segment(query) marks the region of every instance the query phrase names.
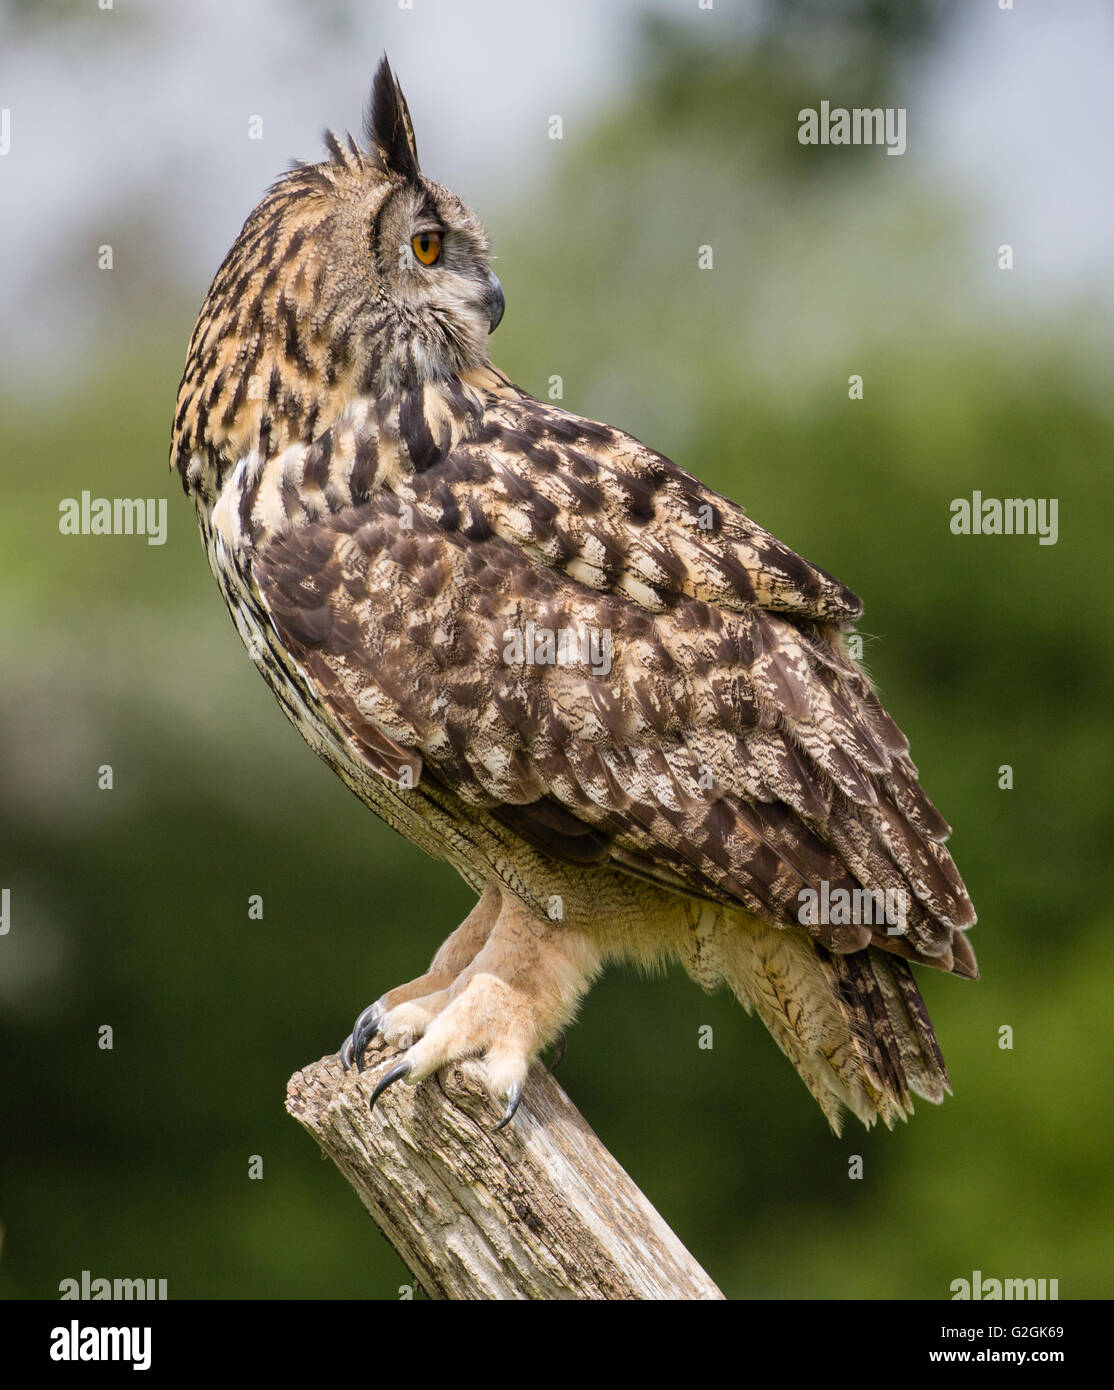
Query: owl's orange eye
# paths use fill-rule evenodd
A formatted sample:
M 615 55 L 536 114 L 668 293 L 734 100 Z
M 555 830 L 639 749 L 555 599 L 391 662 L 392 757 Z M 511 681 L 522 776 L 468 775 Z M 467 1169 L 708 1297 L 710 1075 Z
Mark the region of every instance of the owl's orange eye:
M 429 266 L 434 265 L 440 259 L 442 244 L 442 238 L 439 232 L 431 231 L 417 234 L 412 237 L 411 244 L 414 253 L 421 264 Z

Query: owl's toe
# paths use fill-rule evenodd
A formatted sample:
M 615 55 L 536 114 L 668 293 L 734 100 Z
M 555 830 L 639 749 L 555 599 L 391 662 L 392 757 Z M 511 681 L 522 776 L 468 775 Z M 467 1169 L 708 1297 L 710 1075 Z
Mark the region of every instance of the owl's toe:
M 384 1041 L 403 1050 L 410 1048 L 418 1038 L 422 1037 L 433 1021 L 448 1003 L 448 989 L 442 989 L 421 997 L 408 1000 L 386 1011 L 381 1021 L 381 1031 Z

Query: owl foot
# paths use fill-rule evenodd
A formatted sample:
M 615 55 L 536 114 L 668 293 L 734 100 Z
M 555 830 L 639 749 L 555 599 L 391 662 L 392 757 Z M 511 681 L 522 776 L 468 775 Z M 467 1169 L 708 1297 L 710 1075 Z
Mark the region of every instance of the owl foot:
M 415 1037 L 420 1037 L 428 1024 L 443 1006 L 445 990 L 439 995 L 415 1000 L 409 1008 L 402 1006 L 392 1010 L 390 1028 L 384 1026 L 385 1014 L 384 1001 L 380 1000 L 369 1006 L 361 1013 L 339 1052 L 344 1070 L 350 1070 L 354 1064 L 361 1072 L 365 1069 L 364 1059 L 367 1048 L 376 1035 L 382 1032 L 385 1040 L 408 1048 Z M 553 1051 L 549 1066 L 550 1071 L 555 1071 L 565 1056 L 567 1045 L 566 1029 L 560 1028 L 552 1041 Z M 439 997 L 442 1001 L 434 1006 L 434 1001 Z M 391 1080 L 400 1079 L 392 1075 Z
M 443 943 L 426 974 L 390 991 L 361 1012 L 339 1052 L 340 1059 L 346 1071 L 354 1065 L 362 1072 L 367 1047 L 382 1030 L 385 1016 L 403 1003 L 445 990 L 475 957 L 488 937 L 498 914 L 499 894 L 495 889 L 487 889 L 466 919 Z M 419 1036 L 429 1018 L 419 1016 L 415 1021 L 415 1036 Z M 388 1040 L 401 1041 L 397 1036 Z
M 353 1061 L 362 1068 L 363 1050 L 377 1032 L 386 1042 L 405 1049 L 405 1054 L 378 1082 L 369 1100 L 372 1108 L 383 1091 L 400 1080 L 414 1086 L 446 1066 L 469 1057 L 482 1057 L 491 1091 L 505 1106 L 498 1130 L 511 1121 L 518 1107 L 530 1064 L 547 1043 L 555 1043 L 555 1065 L 564 1051 L 564 1027 L 600 962 L 595 945 L 568 927 L 536 918 L 515 899 L 503 898 L 486 941 L 473 959 L 448 986 L 415 998 L 405 986 L 407 996 L 386 1008 L 396 991 L 362 1013 L 341 1053 L 347 1067 Z
M 534 1003 L 506 981 L 483 971 L 460 980 L 461 989 L 450 999 L 451 991 L 401 1004 L 382 1018 L 381 1032 L 386 1042 L 408 1048 L 403 1058 L 379 1080 L 368 1102 L 372 1108 L 383 1091 L 399 1080 L 415 1085 L 445 1066 L 468 1057 L 482 1057 L 492 1092 L 505 1102 L 505 1114 L 496 1129 L 505 1126 L 517 1111 L 530 1062 L 548 1039 L 542 1035 Z

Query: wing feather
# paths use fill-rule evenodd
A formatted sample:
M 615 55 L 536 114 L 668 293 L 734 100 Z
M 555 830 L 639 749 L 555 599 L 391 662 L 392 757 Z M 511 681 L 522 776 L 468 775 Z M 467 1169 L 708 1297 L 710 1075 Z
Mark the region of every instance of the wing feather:
M 917 783 L 906 741 L 846 652 L 839 633 L 860 611 L 853 594 L 759 529 L 736 507 L 621 433 L 537 406 L 526 431 L 488 409 L 482 428 L 422 473 L 403 474 L 359 504 L 304 519 L 263 544 L 253 560 L 253 577 L 277 628 L 364 757 L 393 780 L 406 767 L 423 770 L 536 846 L 569 863 L 612 865 L 696 896 L 741 904 L 776 926 L 799 925 L 801 890 L 819 885 L 901 889 L 910 901 L 907 933 L 888 937 L 854 923 L 805 926 L 825 948 L 845 954 L 873 944 L 897 955 L 974 974 L 973 954 L 956 932 L 974 919 L 964 887 L 943 844 L 948 828 Z M 571 660 L 525 660 L 526 634 L 588 634 Z

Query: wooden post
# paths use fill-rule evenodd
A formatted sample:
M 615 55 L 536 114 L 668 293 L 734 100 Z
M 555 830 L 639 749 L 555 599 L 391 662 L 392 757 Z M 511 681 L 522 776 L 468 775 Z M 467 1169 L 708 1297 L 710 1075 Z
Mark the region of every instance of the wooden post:
M 517 1116 L 502 1132 L 493 1132 L 501 1115 L 483 1088 L 475 1061 L 455 1065 L 415 1088 L 399 1083 L 386 1090 L 370 1113 L 367 1099 L 376 1081 L 397 1058 L 396 1052 L 370 1050 L 365 1073 L 345 1072 L 334 1055 L 295 1074 L 288 1084 L 286 1107 L 331 1158 L 429 1298 L 456 1299 L 721 1299 L 723 1295 L 600 1141 L 544 1066 L 532 1067 Z

